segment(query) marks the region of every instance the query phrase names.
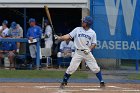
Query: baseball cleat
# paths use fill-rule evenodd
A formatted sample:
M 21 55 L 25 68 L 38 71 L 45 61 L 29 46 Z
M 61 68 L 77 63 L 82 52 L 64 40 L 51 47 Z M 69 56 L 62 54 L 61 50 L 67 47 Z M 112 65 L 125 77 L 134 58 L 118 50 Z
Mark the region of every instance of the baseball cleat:
M 64 89 L 67 84 L 67 82 L 62 82 L 60 86 L 61 89 Z
M 105 83 L 104 82 L 100 82 L 100 88 L 105 88 Z

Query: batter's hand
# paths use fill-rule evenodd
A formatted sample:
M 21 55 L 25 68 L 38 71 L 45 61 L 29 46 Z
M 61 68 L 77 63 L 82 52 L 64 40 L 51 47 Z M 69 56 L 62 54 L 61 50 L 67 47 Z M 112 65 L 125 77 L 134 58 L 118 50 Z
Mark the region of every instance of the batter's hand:
M 84 52 L 87 56 L 90 52 L 90 50 L 86 49 L 85 48 Z
M 61 37 L 57 35 L 54 35 L 54 38 L 57 40 L 61 40 Z

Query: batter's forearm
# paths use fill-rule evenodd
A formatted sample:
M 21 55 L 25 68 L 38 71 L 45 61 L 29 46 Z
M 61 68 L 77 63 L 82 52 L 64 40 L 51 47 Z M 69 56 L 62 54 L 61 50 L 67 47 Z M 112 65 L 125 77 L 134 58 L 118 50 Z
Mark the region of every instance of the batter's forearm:
M 70 39 L 70 35 L 69 34 L 65 34 L 67 35 L 60 36 L 60 40 L 66 40 Z

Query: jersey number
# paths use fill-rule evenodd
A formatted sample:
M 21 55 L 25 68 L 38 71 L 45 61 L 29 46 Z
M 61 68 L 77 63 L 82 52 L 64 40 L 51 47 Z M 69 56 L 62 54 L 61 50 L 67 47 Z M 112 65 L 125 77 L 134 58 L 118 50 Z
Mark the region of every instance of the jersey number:
M 86 45 L 90 44 L 89 43 L 89 41 L 87 41 Z

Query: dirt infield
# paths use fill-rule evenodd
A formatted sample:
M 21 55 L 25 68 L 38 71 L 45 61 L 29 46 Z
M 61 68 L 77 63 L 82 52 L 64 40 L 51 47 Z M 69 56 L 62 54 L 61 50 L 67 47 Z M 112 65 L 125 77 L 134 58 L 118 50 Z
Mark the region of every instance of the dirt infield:
M 0 93 L 140 93 L 140 84 L 120 84 L 118 83 L 114 84 L 116 83 L 111 84 L 111 83 L 106 84 L 106 88 L 104 89 L 99 88 L 99 84 L 83 83 L 69 83 L 67 87 L 64 88 L 66 89 L 59 89 L 59 85 L 61 84 L 57 83 L 0 83 Z

